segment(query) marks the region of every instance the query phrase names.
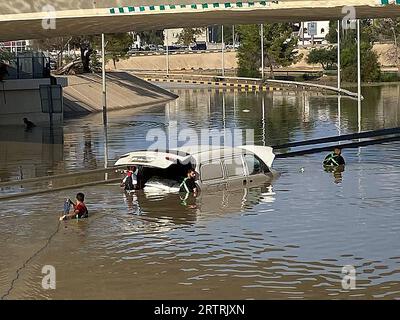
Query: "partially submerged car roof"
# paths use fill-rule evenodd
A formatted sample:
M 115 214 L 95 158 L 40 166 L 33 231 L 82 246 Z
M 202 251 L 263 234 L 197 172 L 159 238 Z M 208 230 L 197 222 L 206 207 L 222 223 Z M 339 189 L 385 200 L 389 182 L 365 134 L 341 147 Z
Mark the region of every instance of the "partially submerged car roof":
M 275 156 L 271 147 L 247 145 L 236 147 L 224 147 L 205 145 L 193 145 L 167 150 L 137 151 L 128 153 L 120 157 L 118 161 L 114 164 L 117 166 L 124 166 L 141 165 L 165 169 L 178 162 L 185 164 L 195 161 L 201 161 L 201 162 L 213 159 L 220 158 L 231 155 L 244 154 L 248 152 L 252 153 L 259 157 L 268 167 L 272 167 Z
M 273 162 L 275 158 L 275 154 L 273 152 L 273 148 L 267 146 L 247 145 L 240 146 L 236 147 L 224 147 L 204 145 L 196 145 L 192 146 L 186 146 L 176 149 L 185 153 L 190 154 L 195 158 L 202 158 L 209 152 L 210 156 L 219 154 L 220 156 L 224 155 L 244 153 L 247 151 L 254 154 L 258 157 L 271 169 Z
M 272 167 L 273 162 L 275 158 L 275 154 L 273 152 L 273 148 L 266 146 L 246 145 L 238 147 L 240 148 L 249 151 L 253 153 L 257 156 L 270 168 Z
M 183 163 L 187 162 L 191 157 L 191 155 L 177 150 L 158 150 L 150 151 L 144 150 L 146 151 L 136 151 L 128 153 L 120 157 L 114 166 L 126 166 L 141 165 L 145 166 L 158 168 L 165 169 L 169 167 L 173 164 L 179 161 Z

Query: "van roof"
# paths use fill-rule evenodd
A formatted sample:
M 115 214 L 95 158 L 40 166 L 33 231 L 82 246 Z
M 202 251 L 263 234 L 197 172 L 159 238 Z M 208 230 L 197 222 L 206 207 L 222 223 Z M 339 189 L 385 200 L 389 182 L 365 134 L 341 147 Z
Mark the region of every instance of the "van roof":
M 187 163 L 193 160 L 200 162 L 223 157 L 224 156 L 234 155 L 246 153 L 246 151 L 250 152 L 256 155 L 269 167 L 271 167 L 275 156 L 271 147 L 247 145 L 236 147 L 227 147 L 204 145 L 192 145 L 164 150 L 159 149 L 155 150 L 146 150 L 130 152 L 120 157 L 115 165 L 119 166 L 126 165 L 142 165 L 161 168 L 165 169 L 178 161 L 183 163 Z

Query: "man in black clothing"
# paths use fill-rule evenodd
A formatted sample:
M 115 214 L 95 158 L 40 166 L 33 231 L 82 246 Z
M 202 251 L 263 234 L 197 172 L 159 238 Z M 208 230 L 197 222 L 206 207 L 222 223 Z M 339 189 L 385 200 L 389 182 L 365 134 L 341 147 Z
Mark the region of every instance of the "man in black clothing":
M 339 166 L 343 166 L 345 165 L 345 161 L 341 154 L 341 150 L 339 147 L 335 147 L 333 152 L 327 156 L 326 157 L 323 163 L 324 166 L 329 166 L 334 167 Z
M 196 174 L 195 170 L 191 168 L 191 169 L 188 170 L 187 175 L 187 176 L 183 181 L 180 186 L 180 192 L 191 193 L 193 193 L 196 197 L 197 191 L 196 178 Z
M 32 122 L 30 121 L 26 118 L 23 119 L 23 120 L 26 126 L 26 130 L 30 130 L 35 127 L 37 126 Z

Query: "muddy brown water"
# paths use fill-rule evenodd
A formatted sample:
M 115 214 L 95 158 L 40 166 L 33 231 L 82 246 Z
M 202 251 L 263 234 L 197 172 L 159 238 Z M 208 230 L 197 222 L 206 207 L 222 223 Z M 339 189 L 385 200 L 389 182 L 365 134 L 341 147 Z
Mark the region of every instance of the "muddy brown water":
M 0 296 L 8 291 L 19 267 L 45 244 L 58 227 L 57 218 L 63 207 L 63 199 L 81 191 L 86 193 L 90 219 L 63 223 L 48 245 L 24 267 L 6 299 L 209 299 L 394 298 L 400 298 L 400 141 L 344 151 L 346 170 L 340 175 L 324 172 L 320 165 L 325 153 L 276 160 L 273 167 L 283 175 L 273 183 L 272 193 L 268 185 L 214 192 L 184 201 L 177 195 L 148 194 L 141 192 L 127 198 L 115 183 L 90 186 L 0 202 Z M 197 91 L 181 89 L 177 91 L 181 98 L 164 106 L 158 106 L 136 115 L 127 110 L 110 114 L 107 142 L 109 165 L 125 152 L 147 148 L 151 143 L 145 139 L 150 129 L 167 130 L 175 120 L 179 129 L 193 129 L 197 133 L 206 128 L 221 128 L 255 129 L 255 143 L 269 145 L 333 135 L 357 132 L 357 106 L 355 101 L 342 99 L 339 126 L 337 97 L 296 92 L 246 93 Z M 104 167 L 104 132 L 100 114 L 66 121 L 64 127 L 50 131 L 45 128 L 37 128 L 27 133 L 22 128 L 0 127 L 0 182 Z M 400 125 L 400 88 L 397 84 L 364 88 L 362 130 L 396 127 Z M 41 270 L 47 264 L 56 268 L 56 290 L 43 290 Z M 342 267 L 350 264 L 356 269 L 356 289 L 348 290 L 342 288 Z M 26 191 L 27 186 L 0 186 L 0 195 Z

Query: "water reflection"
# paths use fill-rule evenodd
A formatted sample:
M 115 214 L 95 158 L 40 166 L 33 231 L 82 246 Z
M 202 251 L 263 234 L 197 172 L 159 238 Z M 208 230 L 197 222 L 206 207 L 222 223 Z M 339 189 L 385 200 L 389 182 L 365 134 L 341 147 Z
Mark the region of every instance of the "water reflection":
M 345 166 L 343 165 L 339 165 L 341 166 L 333 167 L 325 167 L 324 169 L 327 173 L 331 173 L 335 184 L 339 184 L 342 183 L 343 179 L 343 173 L 345 170 Z
M 64 159 L 64 148 L 63 144 L 64 134 L 63 128 L 59 128 L 34 127 L 32 131 L 26 132 L 23 127 L 0 126 L 0 182 L 6 181 L 31 178 L 39 176 L 44 176 L 55 172 Z
M 144 191 L 137 191 L 131 194 L 123 193 L 123 198 L 129 214 L 136 215 L 149 218 L 155 221 L 167 221 L 172 224 L 193 224 L 204 218 L 222 216 L 227 219 L 231 214 L 253 209 L 254 206 L 261 202 L 268 203 L 274 203 L 276 194 L 270 184 L 264 184 L 258 187 L 220 190 L 210 193 L 202 192 L 196 197 L 182 193 L 178 194 L 157 194 Z

